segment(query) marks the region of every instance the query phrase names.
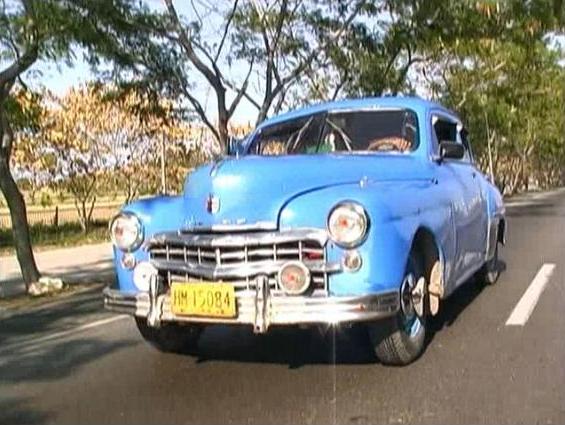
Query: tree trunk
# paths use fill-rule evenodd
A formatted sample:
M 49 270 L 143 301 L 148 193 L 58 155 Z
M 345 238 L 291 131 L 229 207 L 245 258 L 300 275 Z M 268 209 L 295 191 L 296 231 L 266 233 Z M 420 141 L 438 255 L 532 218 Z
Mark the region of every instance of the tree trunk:
M 226 151 L 229 139 L 229 134 L 228 127 L 229 119 L 225 116 L 221 116 L 222 114 L 221 113 L 218 122 L 218 131 L 220 139 L 219 142 L 221 151 L 224 152 Z
M 9 163 L 8 158 L 0 158 L 0 188 L 6 200 L 10 213 L 12 225 L 13 238 L 17 257 L 25 284 L 27 290 L 30 284 L 39 280 L 40 276 L 34 257 L 31 245 L 25 202 L 12 176 L 8 165 Z

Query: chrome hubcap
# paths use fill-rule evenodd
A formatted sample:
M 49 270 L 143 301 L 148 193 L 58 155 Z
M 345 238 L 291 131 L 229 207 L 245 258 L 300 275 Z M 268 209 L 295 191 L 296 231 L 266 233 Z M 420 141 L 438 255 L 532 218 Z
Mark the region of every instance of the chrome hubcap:
M 418 334 L 422 326 L 421 316 L 423 312 L 424 288 L 425 282 L 422 277 L 417 283 L 412 272 L 405 277 L 401 286 L 400 297 L 403 320 L 403 326 L 405 333 L 411 337 L 413 337 Z

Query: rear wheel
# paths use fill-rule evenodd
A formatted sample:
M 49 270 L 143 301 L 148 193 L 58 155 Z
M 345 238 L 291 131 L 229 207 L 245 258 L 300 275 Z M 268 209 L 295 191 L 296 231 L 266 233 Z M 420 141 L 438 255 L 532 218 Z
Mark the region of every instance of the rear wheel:
M 412 362 L 420 356 L 425 347 L 427 302 L 427 283 L 424 275 L 420 257 L 413 253 L 409 257 L 404 278 L 400 290 L 401 309 L 395 317 L 389 320 L 376 322 L 369 325 L 369 335 L 371 343 L 377 357 L 383 364 L 392 365 L 406 365 Z
M 135 322 L 142 337 L 148 342 L 160 351 L 167 352 L 183 353 L 191 351 L 196 348 L 202 330 L 202 326 L 190 325 L 180 325 L 176 323 L 164 323 L 158 328 L 149 327 L 145 318 L 136 317 Z
M 492 285 L 496 283 L 500 275 L 499 256 L 499 243 L 497 243 L 493 257 L 484 264 L 477 274 L 477 278 L 481 283 L 485 283 L 489 285 Z

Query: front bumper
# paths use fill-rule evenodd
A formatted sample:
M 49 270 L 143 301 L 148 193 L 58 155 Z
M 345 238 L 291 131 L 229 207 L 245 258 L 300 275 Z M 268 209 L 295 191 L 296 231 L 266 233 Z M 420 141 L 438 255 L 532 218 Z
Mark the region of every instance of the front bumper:
M 237 318 L 211 318 L 191 316 L 179 316 L 172 313 L 169 294 L 161 294 L 153 302 L 149 293 L 129 293 L 107 288 L 104 291 L 104 305 L 109 310 L 148 318 L 149 325 L 158 326 L 160 322 L 186 322 L 216 324 L 238 324 L 253 325 L 255 333 L 265 333 L 271 325 L 330 324 L 346 323 L 377 320 L 393 316 L 399 309 L 399 296 L 396 291 L 377 295 L 335 297 L 314 293 L 310 296 L 272 296 L 267 292 L 245 290 L 236 292 L 237 308 Z

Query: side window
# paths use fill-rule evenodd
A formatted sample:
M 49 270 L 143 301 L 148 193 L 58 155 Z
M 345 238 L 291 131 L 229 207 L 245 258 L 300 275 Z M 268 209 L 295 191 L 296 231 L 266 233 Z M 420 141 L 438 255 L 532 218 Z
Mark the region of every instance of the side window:
M 467 132 L 460 124 L 434 115 L 433 120 L 434 138 L 433 142 L 434 146 L 434 152 L 439 154 L 439 144 L 444 141 L 454 142 L 463 144 L 465 148 L 465 156 L 460 160 L 466 162 L 471 162 L 472 158 L 470 152 L 470 148 L 468 142 Z
M 473 157 L 471 148 L 469 140 L 468 132 L 464 127 L 460 127 L 458 134 L 460 141 L 464 146 L 465 148 L 465 155 L 462 160 L 468 162 L 473 162 Z
M 439 152 L 439 144 L 443 141 L 457 142 L 457 124 L 447 120 L 434 116 L 433 122 L 434 136 L 434 143 L 436 152 Z

